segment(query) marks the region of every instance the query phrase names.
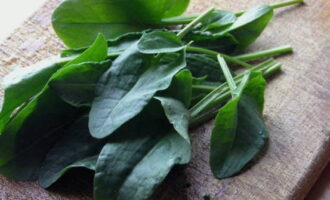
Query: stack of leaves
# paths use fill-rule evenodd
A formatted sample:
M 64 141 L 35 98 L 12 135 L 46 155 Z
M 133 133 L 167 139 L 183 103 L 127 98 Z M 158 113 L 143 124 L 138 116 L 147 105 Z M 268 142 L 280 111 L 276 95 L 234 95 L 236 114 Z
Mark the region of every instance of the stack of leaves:
M 210 144 L 210 165 L 215 178 L 225 178 L 235 175 L 254 158 L 263 147 L 268 135 L 262 116 L 266 83 L 264 78 L 279 70 L 282 65 L 271 58 L 267 60 L 262 58 L 292 51 L 290 45 L 254 53 L 237 55 L 237 53 L 256 40 L 273 16 L 273 9 L 301 2 L 297 0 L 271 5 L 258 6 L 247 11 L 239 13 L 215 9 L 211 9 L 200 15 L 178 16 L 185 11 L 190 0 L 101 0 L 65 0 L 53 13 L 53 26 L 58 35 L 70 49 L 63 50 L 60 57 L 41 62 L 32 67 L 19 69 L 7 76 L 3 84 L 5 91 L 3 106 L 0 115 L 0 173 L 14 180 L 31 181 L 37 180 L 42 187 L 50 187 L 68 171 L 83 167 L 94 174 L 94 200 L 118 199 L 131 200 L 148 199 L 156 188 L 164 179 L 174 165 L 188 164 L 191 157 L 191 145 L 188 132 L 191 127 L 197 126 L 215 117 Z M 233 70 L 229 69 L 227 63 L 233 66 L 244 66 L 245 71 L 236 75 Z M 247 61 L 263 59 L 258 65 L 251 65 Z M 170 25 L 180 25 L 175 29 L 166 29 Z

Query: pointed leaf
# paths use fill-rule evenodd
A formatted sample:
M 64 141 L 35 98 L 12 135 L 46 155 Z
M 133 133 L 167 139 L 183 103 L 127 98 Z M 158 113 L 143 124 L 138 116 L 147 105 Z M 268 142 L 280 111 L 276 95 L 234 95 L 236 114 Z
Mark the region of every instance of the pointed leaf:
M 95 91 L 96 85 L 98 81 L 105 71 L 110 68 L 111 62 L 110 60 L 100 62 L 87 62 L 78 64 L 74 64 L 61 69 L 53 75 L 52 79 L 49 84 L 52 89 L 65 101 L 70 104 L 77 107 L 84 106 L 90 106 L 95 96 Z
M 82 167 L 94 170 L 97 158 L 97 156 L 102 148 L 106 141 L 102 140 L 98 140 L 90 136 L 88 128 L 88 117 L 83 116 L 63 131 L 63 137 L 59 139 L 57 143 L 53 146 L 47 155 L 43 163 L 39 173 L 38 182 L 42 187 L 46 188 L 50 186 L 54 183 L 71 168 Z
M 144 35 L 141 38 L 138 43 L 138 50 L 142 53 L 148 54 L 167 53 L 176 52 L 181 50 L 185 48 L 180 38 L 173 33 L 169 32 L 166 32 L 156 31 L 154 32 L 142 34 Z
M 11 116 L 16 109 L 26 102 L 31 98 L 41 91 L 49 79 L 62 65 L 55 61 L 59 61 L 58 57 L 42 61 L 30 67 L 18 69 L 14 71 L 5 77 L 3 81 L 2 86 L 5 90 L 4 99 L 0 115 L 0 132 L 2 132 L 9 121 Z
M 74 64 L 78 64 L 84 62 L 99 62 L 105 60 L 107 56 L 108 48 L 106 38 L 101 34 L 99 34 L 91 46 L 87 49 L 80 55 L 71 61 L 66 64 L 65 66 L 69 66 Z
M 173 17 L 184 12 L 189 2 L 189 0 L 115 0 L 67 0 L 62 2 L 58 8 L 54 12 L 52 18 L 52 22 L 54 29 L 59 37 L 63 40 L 66 45 L 72 48 L 78 48 L 90 45 L 98 34 L 101 33 L 105 35 L 108 39 L 112 38 L 113 39 L 127 33 L 141 31 L 150 28 L 159 27 L 161 23 L 161 19 L 165 17 Z
M 10 122 L 0 137 L 0 173 L 10 178 L 17 180 L 35 180 L 38 174 L 40 167 L 45 156 L 51 147 L 62 134 L 63 128 L 71 122 L 75 117 L 77 113 L 77 110 L 62 101 L 53 91 L 46 87 L 15 116 Z
M 97 88 L 96 97 L 93 102 L 90 113 L 89 127 L 92 135 L 97 138 L 103 138 L 111 134 L 125 123 L 141 112 L 142 110 L 148 103 L 155 93 L 168 88 L 173 78 L 179 71 L 185 67 L 185 58 L 184 53 L 163 55 L 158 59 L 139 53 L 135 44 L 114 61 L 112 66 L 102 77 Z
M 239 172 L 249 161 L 251 161 L 262 148 L 268 135 L 267 131 L 262 118 L 262 113 L 263 95 L 265 87 L 265 82 L 260 72 L 252 72 L 247 83 L 243 82 L 240 88 L 241 94 L 230 101 L 220 109 L 217 115 L 212 132 L 211 142 L 210 163 L 213 174 L 219 178 L 224 178 L 232 176 Z

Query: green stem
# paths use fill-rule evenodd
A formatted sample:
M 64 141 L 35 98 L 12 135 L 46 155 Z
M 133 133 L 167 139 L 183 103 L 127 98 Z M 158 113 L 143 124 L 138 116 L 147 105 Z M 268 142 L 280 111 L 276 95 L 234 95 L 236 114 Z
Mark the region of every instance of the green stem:
M 304 0 L 288 0 L 290 1 L 286 1 L 272 4 L 270 6 L 275 9 L 278 8 L 280 8 L 296 4 L 303 3 L 304 3 Z
M 165 18 L 161 20 L 161 25 L 173 25 L 188 24 L 190 23 L 201 15 L 202 14 L 194 14 L 190 15 L 184 15 L 176 17 L 169 18 Z M 282 2 L 276 3 L 275 3 L 268 5 L 270 6 L 274 9 L 280 8 L 296 4 L 303 3 L 304 3 L 304 0 L 291 0 Z M 236 13 L 236 16 L 238 16 L 242 15 L 245 11 L 241 11 Z
M 218 55 L 217 58 L 224 75 L 228 84 L 230 90 L 233 97 L 235 97 L 235 91 L 237 87 L 237 86 L 232 76 L 230 71 L 229 70 L 228 66 L 223 57 L 220 56 L 222 55 Z
M 267 78 L 271 76 L 281 70 L 282 65 L 279 63 L 278 63 L 273 66 L 267 69 L 263 72 L 263 76 L 266 78 Z
M 291 53 L 293 50 L 291 46 L 290 45 L 287 45 L 283 46 L 271 49 L 261 51 L 257 52 L 249 53 L 236 56 L 233 57 L 236 59 L 238 59 L 242 61 L 248 61 L 255 60 L 266 57 L 278 55 L 287 53 Z
M 162 19 L 161 22 L 162 25 L 175 25 L 188 24 L 190 23 L 200 15 L 201 14 L 194 14 L 190 15 L 183 15 L 175 17 L 167 18 Z
M 209 92 L 215 89 L 216 88 L 215 86 L 205 85 L 192 85 L 192 89 L 195 91 L 204 91 Z
M 198 47 L 187 46 L 187 51 L 198 53 L 207 54 L 212 56 L 215 57 L 219 54 L 228 62 L 234 63 L 245 67 L 248 68 L 254 67 L 253 66 L 245 62 L 235 58 L 218 52 L 211 50 Z
M 248 69 L 251 71 L 260 71 L 264 73 L 265 70 L 269 69 L 278 64 L 275 60 L 271 58 L 265 61 L 260 64 L 253 67 L 254 68 Z M 224 87 L 220 86 L 217 87 L 209 85 L 193 85 L 192 88 L 195 91 L 201 91 L 210 92 L 218 88 L 218 91 L 224 90 L 223 89 L 226 85 L 223 85 Z M 235 84 L 237 81 L 237 83 L 241 81 L 240 80 L 244 75 L 244 73 L 241 73 L 234 77 Z
M 199 23 L 207 16 L 214 11 L 214 8 L 210 8 L 212 9 L 208 9 L 207 11 L 200 15 L 196 18 L 180 31 L 177 35 L 178 37 L 182 38 L 188 33 Z
M 193 122 L 192 122 L 194 125 L 196 119 L 199 116 L 204 113 L 206 113 L 213 108 L 217 107 L 229 98 L 231 93 L 230 92 L 227 83 L 224 83 L 219 86 L 215 88 L 211 86 L 208 86 L 211 91 L 201 100 L 197 103 L 189 110 L 190 112 L 191 118 Z M 263 75 L 266 77 L 280 70 L 280 65 L 282 64 L 277 63 L 272 59 L 270 59 L 250 69 L 250 71 L 262 71 Z M 241 73 L 235 77 L 234 78 L 235 83 L 238 84 L 242 81 L 241 80 L 245 73 Z M 204 87 L 205 91 L 208 87 Z M 272 70 L 267 70 L 270 69 Z

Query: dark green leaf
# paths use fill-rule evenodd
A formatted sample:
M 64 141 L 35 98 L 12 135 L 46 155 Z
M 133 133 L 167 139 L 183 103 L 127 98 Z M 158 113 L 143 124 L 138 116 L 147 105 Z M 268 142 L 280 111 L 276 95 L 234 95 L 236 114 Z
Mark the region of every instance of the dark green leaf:
M 226 81 L 217 61 L 207 55 L 203 54 L 194 54 L 188 53 L 187 56 L 187 67 L 191 72 L 193 76 L 198 77 L 207 76 L 205 82 L 210 82 L 211 85 L 218 85 L 225 82 Z
M 189 112 L 184 105 L 179 101 L 175 99 L 167 97 L 163 97 L 157 96 L 159 97 L 155 97 L 155 99 L 159 100 L 164 110 L 165 114 L 169 121 L 173 126 L 177 133 L 178 133 L 189 143 L 190 143 L 189 134 L 188 136 L 189 118 Z
M 75 117 L 77 113 L 77 110 L 65 103 L 51 90 L 47 87 L 45 87 L 42 92 L 35 97 L 11 120 L 1 136 L 0 134 L 0 172 L 7 177 L 17 180 L 34 180 L 37 176 L 42 162 L 48 151 L 56 141 L 62 134 L 63 128 L 71 122 Z
M 65 101 L 70 104 L 77 107 L 82 106 L 90 106 L 95 96 L 95 90 L 97 82 L 105 71 L 108 70 L 111 65 L 111 60 L 101 62 L 88 62 L 77 64 L 70 65 L 66 67 L 61 69 L 53 75 L 52 79 L 49 83 L 50 87 Z
M 217 115 L 212 132 L 211 142 L 210 161 L 211 168 L 214 175 L 219 178 L 224 178 L 232 176 L 237 173 L 250 161 L 251 161 L 262 148 L 268 136 L 268 134 L 262 118 L 263 96 L 266 84 L 260 72 L 252 72 L 247 82 L 243 81 L 241 87 L 238 89 L 241 94 L 231 100 L 224 106 L 220 109 Z
M 155 93 L 168 88 L 174 76 L 182 69 L 186 66 L 184 52 L 173 54 L 162 55 L 155 58 L 153 57 L 144 55 L 138 52 L 136 43 L 130 48 L 128 49 L 117 58 L 110 69 L 102 77 L 97 88 L 97 93 L 92 105 L 90 115 L 89 127 L 92 135 L 97 138 L 102 138 L 108 136 L 126 122 L 136 116 L 148 103 Z
M 120 52 L 125 50 L 129 47 L 134 43 L 142 36 L 143 32 L 131 32 L 133 33 L 128 33 L 121 36 L 115 39 L 109 39 L 108 42 L 108 53 L 115 53 Z M 81 53 L 87 49 L 87 47 L 85 47 L 81 48 L 68 49 L 61 51 L 61 57 L 67 57 L 81 54 Z
M 203 30 L 209 30 L 216 29 L 217 32 L 221 31 L 222 28 L 222 30 L 226 27 L 232 24 L 236 21 L 236 17 L 235 13 L 229 11 L 223 10 L 214 10 L 211 14 L 206 17 L 202 22 L 203 28 Z
M 40 170 L 38 181 L 41 186 L 46 188 L 50 186 L 58 180 L 67 171 L 72 168 L 82 167 L 94 170 L 97 158 L 97 156 L 104 145 L 106 141 L 102 140 L 98 140 L 90 136 L 88 128 L 88 117 L 83 116 L 63 131 L 63 136 L 52 148 L 47 155 L 46 159 L 44 161 Z
M 182 43 L 181 39 L 173 33 L 169 32 L 166 32 L 156 31 L 154 32 L 142 34 L 144 35 L 141 38 L 138 43 L 138 50 L 142 53 L 148 54 L 167 53 L 176 52 L 181 50 L 186 47 L 182 44 Z
M 102 150 L 97 162 L 94 191 L 95 193 L 95 200 L 116 199 L 145 200 L 149 198 L 157 187 L 164 179 L 171 169 L 176 164 L 186 164 L 190 158 L 190 145 L 180 136 L 176 132 L 166 134 L 161 138 L 157 140 L 149 136 L 147 138 L 119 143 L 108 143 Z
M 108 38 L 115 38 L 127 33 L 141 31 L 149 28 L 158 27 L 163 17 L 172 17 L 176 15 L 180 15 L 186 8 L 190 0 L 105 0 L 96 0 L 92 1 L 88 0 L 66 0 L 54 11 L 52 18 L 53 26 L 56 32 L 66 45 L 72 48 L 78 48 L 90 45 L 97 35 L 98 33 L 102 33 Z
M 237 18 L 236 22 L 229 27 L 228 28 L 225 32 L 229 32 L 237 39 L 239 43 L 241 48 L 243 48 L 247 46 L 256 40 L 268 24 L 271 19 L 273 15 L 273 8 L 270 6 L 263 5 L 265 6 L 258 6 L 247 11 Z
M 104 146 L 97 162 L 94 185 L 95 200 L 114 199 L 120 199 L 141 200 L 148 199 L 156 188 L 164 179 L 172 167 L 176 164 L 185 164 L 190 161 L 191 150 L 190 143 L 172 129 L 168 124 L 164 124 L 164 118 L 158 116 L 154 116 L 153 109 L 151 109 L 152 115 L 146 115 L 138 117 L 120 130 L 121 134 L 116 134 L 121 136 Z M 174 120 L 177 113 L 168 112 L 167 115 L 170 119 Z M 184 120 L 188 121 L 188 118 L 182 118 L 181 121 Z M 187 133 L 186 129 L 181 133 Z
M 98 62 L 102 61 L 106 59 L 107 55 L 108 48 L 106 38 L 101 34 L 99 34 L 91 46 L 87 49 L 80 55 L 71 61 L 66 64 L 65 66 L 69 66 L 75 64 L 79 64 L 83 62 Z
M 160 91 L 160 96 L 168 96 L 172 98 L 176 99 L 183 103 L 186 107 L 189 107 L 191 102 L 192 94 L 192 80 L 193 78 L 191 72 L 186 69 L 179 72 L 179 73 L 175 75 L 169 88 L 164 91 Z
M 199 31 L 195 30 L 190 33 L 186 36 L 185 41 L 194 41 L 194 46 L 196 46 L 214 50 L 224 53 L 231 53 L 235 51 L 238 47 L 239 44 L 235 37 L 229 33 L 213 33 L 209 31 Z
M 2 85 L 5 91 L 4 97 L 4 101 L 2 107 L 0 115 L 0 132 L 2 132 L 9 121 L 13 111 L 23 104 L 27 102 L 34 96 L 41 91 L 49 79 L 62 65 L 55 62 L 60 60 L 53 58 L 55 59 L 49 59 L 38 63 L 30 67 L 26 68 L 22 68 L 14 71 L 7 76 L 5 78 Z

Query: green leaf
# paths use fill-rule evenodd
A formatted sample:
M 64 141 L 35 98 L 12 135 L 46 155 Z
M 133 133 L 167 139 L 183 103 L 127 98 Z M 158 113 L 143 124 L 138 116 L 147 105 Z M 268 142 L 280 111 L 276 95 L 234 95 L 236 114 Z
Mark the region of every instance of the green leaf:
M 153 138 L 149 137 L 143 140 L 137 140 L 118 143 L 108 143 L 102 150 L 97 163 L 94 185 L 95 200 L 118 199 L 143 200 L 149 199 L 149 198 L 157 187 L 164 179 L 175 164 L 186 164 L 190 158 L 190 147 L 184 139 L 176 133 L 170 132 L 157 141 Z
M 77 110 L 65 103 L 51 90 L 46 86 L 41 93 L 40 93 L 21 110 L 15 116 L 9 123 L 1 136 L 0 134 L 0 173 L 10 178 L 17 180 L 35 180 L 38 174 L 42 161 L 49 150 L 56 141 L 62 134 L 63 128 L 73 120 L 77 114 Z
M 5 91 L 4 97 L 4 101 L 2 107 L 0 115 L 0 132 L 2 132 L 9 121 L 11 116 L 15 110 L 23 104 L 27 102 L 34 96 L 39 92 L 40 92 L 47 82 L 48 80 L 62 65 L 54 61 L 58 61 L 57 58 L 53 58 L 38 63 L 30 67 L 25 68 L 21 68 L 12 72 L 4 78 L 2 85 Z
M 161 23 L 161 19 L 165 17 L 172 17 L 176 15 L 180 15 L 186 8 L 190 0 L 105 0 L 96 0 L 92 1 L 88 0 L 65 0 L 54 12 L 52 18 L 53 26 L 57 34 L 64 42 L 68 46 L 72 48 L 78 48 L 90 45 L 97 35 L 100 33 L 104 34 L 106 38 L 113 39 L 129 32 L 138 32 L 150 28 L 159 27 Z
M 108 48 L 106 38 L 101 34 L 99 34 L 91 46 L 87 49 L 80 55 L 71 61 L 66 64 L 65 66 L 71 66 L 69 65 L 79 64 L 83 62 L 99 62 L 104 60 L 107 58 L 107 54 Z
M 77 64 L 70 65 L 67 67 L 61 69 L 53 75 L 52 79 L 49 83 L 49 85 L 63 100 L 72 105 L 77 107 L 84 106 L 90 106 L 95 96 L 95 91 L 96 85 L 98 81 L 104 72 L 109 69 L 111 65 L 111 60 L 100 62 L 88 62 Z
M 97 163 L 94 184 L 94 200 L 117 199 L 122 199 L 141 200 L 148 199 L 156 188 L 164 179 L 168 173 L 175 164 L 185 164 L 189 162 L 191 154 L 191 150 L 190 143 L 172 129 L 168 123 L 164 124 L 163 113 L 153 113 L 154 109 L 151 109 L 151 115 L 141 115 L 122 128 L 116 138 L 104 146 L 101 152 Z M 173 120 L 172 112 L 168 112 L 167 116 Z
M 211 30 L 216 29 L 218 32 L 222 30 L 226 27 L 232 24 L 236 21 L 236 16 L 234 12 L 223 10 L 214 10 L 211 14 L 206 17 L 202 22 L 203 28 L 201 29 L 206 30 Z
M 190 143 L 189 134 L 188 136 L 189 118 L 189 112 L 185 106 L 179 101 L 175 99 L 167 97 L 162 97 L 158 96 L 153 98 L 159 100 L 169 121 L 173 126 L 176 131 L 180 135 L 189 143 Z
M 215 33 L 208 31 L 200 31 L 196 30 L 191 32 L 185 37 L 185 41 L 189 41 L 193 40 L 194 42 L 194 46 L 196 46 L 214 50 L 224 53 L 232 53 L 236 50 L 237 50 L 239 43 L 234 36 L 229 33 L 222 33 L 215 32 Z
M 157 92 L 168 88 L 174 76 L 182 69 L 186 66 L 184 52 L 162 55 L 155 57 L 144 55 L 138 52 L 136 44 L 123 53 L 114 61 L 112 66 L 102 77 L 97 88 L 96 95 L 91 108 L 90 114 L 89 127 L 92 135 L 97 138 L 103 138 L 111 134 L 118 128 L 141 112 L 141 111 L 154 95 Z
M 113 53 L 117 53 L 125 50 L 138 40 L 142 35 L 145 32 L 133 32 L 125 34 L 124 34 L 119 37 L 115 39 L 109 39 L 108 42 L 108 52 L 109 54 Z M 80 48 L 66 49 L 61 51 L 61 57 L 66 57 L 78 55 L 80 54 L 88 48 L 89 47 L 84 47 Z
M 246 82 L 244 79 L 238 89 L 240 94 L 231 100 L 219 110 L 215 120 L 211 138 L 210 165 L 214 175 L 219 178 L 224 178 L 232 176 L 239 172 L 248 162 L 252 160 L 263 147 L 268 135 L 262 116 L 262 109 L 264 100 L 263 97 L 266 84 L 260 72 L 252 72 Z
M 258 6 L 247 11 L 237 18 L 236 22 L 229 27 L 228 28 L 225 32 L 229 32 L 230 33 L 237 39 L 239 43 L 241 48 L 244 48 L 256 40 L 268 24 L 271 19 L 273 15 L 273 8 L 270 6 L 263 5 L 265 6 Z
M 142 53 L 148 54 L 167 53 L 176 52 L 181 50 L 186 47 L 182 44 L 182 43 L 181 39 L 173 33 L 169 32 L 166 32 L 156 31 L 154 32 L 142 34 L 144 35 L 141 38 L 138 43 L 138 50 Z
M 3 86 L 5 90 L 4 101 L 0 115 L 0 131 L 3 132 L 6 126 L 14 112 L 16 110 L 25 103 L 28 103 L 32 97 L 38 94 L 43 89 L 50 78 L 56 71 L 63 67 L 64 63 L 66 63 L 66 59 L 53 58 L 38 63 L 30 67 L 17 70 L 8 75 L 4 80 Z M 101 61 L 105 59 L 107 55 L 107 43 L 105 39 L 102 35 L 99 35 L 92 46 L 88 49 L 81 55 L 66 64 L 65 66 L 82 62 L 91 61 Z
M 175 75 L 169 88 L 164 91 L 162 91 L 158 94 L 161 96 L 168 96 L 175 99 L 180 101 L 181 102 L 187 107 L 189 107 L 191 103 L 192 93 L 192 83 L 193 79 L 192 75 L 190 71 L 186 69 L 184 69 Z
M 218 85 L 225 82 L 226 80 L 221 70 L 217 61 L 207 55 L 203 54 L 196 54 L 188 53 L 187 56 L 187 67 L 191 72 L 193 76 L 198 77 L 207 76 L 205 80 L 205 84 L 216 85 Z
M 54 183 L 69 170 L 73 168 L 81 167 L 93 170 L 95 170 L 96 161 L 98 156 L 94 156 L 99 154 L 106 141 L 102 140 L 98 140 L 90 136 L 88 128 L 88 117 L 83 116 L 63 131 L 63 136 L 58 141 L 51 149 L 48 153 L 43 163 L 39 173 L 38 182 L 42 187 L 46 188 L 50 186 Z

